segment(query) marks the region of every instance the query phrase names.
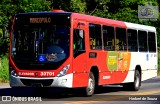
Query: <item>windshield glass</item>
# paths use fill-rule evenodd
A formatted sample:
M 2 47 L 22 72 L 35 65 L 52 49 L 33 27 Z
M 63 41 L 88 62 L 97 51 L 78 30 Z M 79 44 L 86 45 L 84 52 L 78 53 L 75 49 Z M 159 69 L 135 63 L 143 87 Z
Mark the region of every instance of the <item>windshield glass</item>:
M 22 17 L 18 17 L 15 22 L 14 29 L 12 37 L 12 58 L 17 61 L 25 62 L 29 62 L 48 63 L 54 63 L 63 61 L 67 59 L 69 55 L 69 45 L 70 29 L 69 25 L 68 25 L 61 23 L 64 19 L 63 18 L 69 22 L 69 19 L 68 18 L 64 16 L 60 16 L 57 18 L 56 19 L 57 16 L 51 16 L 46 18 L 46 17 L 41 18 L 37 17 L 27 17 L 27 21 L 26 18 L 22 18 L 23 16 Z M 58 18 L 59 20 L 59 21 L 57 20 Z

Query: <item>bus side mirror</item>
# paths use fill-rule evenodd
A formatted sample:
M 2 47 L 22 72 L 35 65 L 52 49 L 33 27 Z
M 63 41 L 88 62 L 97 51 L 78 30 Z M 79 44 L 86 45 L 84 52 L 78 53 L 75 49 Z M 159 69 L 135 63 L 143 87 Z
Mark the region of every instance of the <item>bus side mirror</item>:
M 84 37 L 83 34 L 84 36 L 84 31 L 83 30 L 79 30 L 79 37 L 83 38 Z

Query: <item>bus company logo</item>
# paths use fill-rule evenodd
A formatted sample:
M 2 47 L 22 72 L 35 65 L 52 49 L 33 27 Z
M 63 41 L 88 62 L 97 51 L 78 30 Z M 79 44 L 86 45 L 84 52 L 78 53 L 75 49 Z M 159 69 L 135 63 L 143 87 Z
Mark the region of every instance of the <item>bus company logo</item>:
M 159 17 L 159 7 L 158 6 L 154 6 L 153 7 L 152 2 L 147 2 L 146 1 L 145 6 L 138 6 L 138 18 L 141 20 L 150 20 L 154 21 L 158 19 L 157 18 Z
M 154 12 L 151 8 L 143 8 L 141 11 L 141 16 L 143 16 L 151 18 L 153 16 Z
M 57 54 L 55 53 L 54 55 L 53 53 L 48 55 L 47 53 L 46 59 L 49 61 L 55 61 L 53 60 L 57 59 Z

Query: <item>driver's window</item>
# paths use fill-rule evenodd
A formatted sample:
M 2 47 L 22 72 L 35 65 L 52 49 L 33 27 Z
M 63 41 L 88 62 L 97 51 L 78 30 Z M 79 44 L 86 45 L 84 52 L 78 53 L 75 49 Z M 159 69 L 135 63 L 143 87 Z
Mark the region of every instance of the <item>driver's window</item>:
M 73 41 L 73 45 L 74 53 L 77 51 L 85 50 L 85 46 L 84 37 L 84 30 L 80 29 L 74 29 L 73 33 L 74 31 Z

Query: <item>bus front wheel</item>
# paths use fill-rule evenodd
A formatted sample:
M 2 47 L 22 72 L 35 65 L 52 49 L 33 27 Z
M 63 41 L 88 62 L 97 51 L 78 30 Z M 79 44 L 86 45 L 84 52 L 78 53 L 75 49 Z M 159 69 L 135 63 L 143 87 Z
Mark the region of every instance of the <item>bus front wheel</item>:
M 90 72 L 88 80 L 88 86 L 84 88 L 82 88 L 83 92 L 82 90 L 82 95 L 87 96 L 88 96 L 88 97 L 93 95 L 94 94 L 95 86 L 95 78 L 93 72 Z

